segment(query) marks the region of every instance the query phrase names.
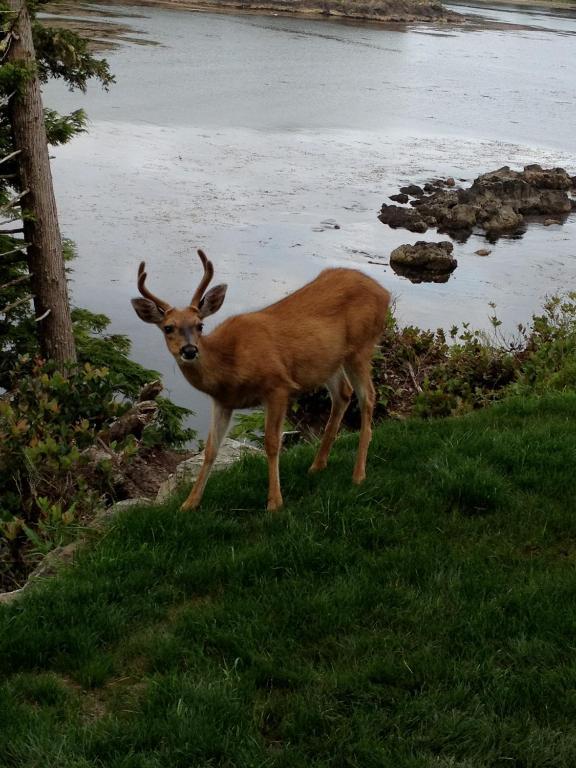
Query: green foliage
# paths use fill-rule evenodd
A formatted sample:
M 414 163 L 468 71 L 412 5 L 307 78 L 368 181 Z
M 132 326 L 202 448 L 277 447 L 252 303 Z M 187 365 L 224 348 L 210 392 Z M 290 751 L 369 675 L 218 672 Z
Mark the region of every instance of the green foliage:
M 45 109 L 44 113 L 47 135 L 49 144 L 55 146 L 67 143 L 72 138 L 77 135 L 86 131 L 87 116 L 83 109 L 76 110 L 69 115 L 61 115 L 53 110 Z
M 21 63 L 16 64 L 9 62 L 5 62 L 0 68 L 0 94 L 5 95 L 21 92 L 22 89 L 30 79 L 36 73 L 36 69 L 33 65 Z
M 72 366 L 64 377 L 52 364 L 23 357 L 13 373 L 11 390 L 0 398 L 0 582 L 19 577 L 30 567 L 30 553 L 43 552 L 74 535 L 80 518 L 89 515 L 102 496 L 115 498 L 117 476 L 143 446 L 181 447 L 195 436 L 194 430 L 185 428 L 181 422 L 191 412 L 159 397 L 156 419 L 144 429 L 140 443 L 130 434 L 120 443 L 110 443 L 107 436 L 109 427 L 131 407 L 137 383 L 146 383 L 155 377 L 120 354 L 111 352 L 110 358 L 116 367 L 109 368 L 87 362 Z M 2 558 L 2 542 L 8 547 Z M 113 343 L 106 344 L 102 344 L 112 351 Z
M 62 79 L 69 86 L 70 90 L 78 89 L 82 91 L 86 90 L 88 79 L 98 79 L 106 90 L 114 82 L 114 78 L 105 59 L 98 59 L 89 52 L 87 41 L 71 30 L 47 27 L 37 22 L 33 26 L 34 43 L 37 55 L 38 74 L 41 81 L 46 82 L 49 78 Z
M 145 368 L 129 358 L 130 342 L 126 335 L 105 333 L 110 321 L 106 315 L 93 313 L 88 310 L 75 308 L 72 312 L 73 324 L 79 362 L 85 362 L 98 368 L 105 367 L 113 372 L 115 384 L 119 392 L 128 397 L 135 397 L 141 388 L 150 381 L 159 377 L 158 372 Z
M 193 414 L 191 410 L 177 405 L 167 398 L 157 397 L 156 401 L 158 408 L 157 416 L 153 423 L 147 426 L 143 432 L 142 441 L 144 446 L 172 447 L 178 449 L 183 448 L 189 443 L 196 438 L 196 430 L 182 426 L 186 416 Z
M 10 768 L 171 767 L 452 768 L 572 768 L 576 765 L 574 631 L 575 494 L 576 394 L 556 393 L 539 398 L 516 397 L 457 419 L 389 421 L 375 428 L 366 481 L 360 488 L 350 483 L 358 436 L 349 435 L 336 442 L 329 467 L 320 475 L 307 475 L 315 448 L 306 445 L 282 455 L 281 467 L 287 507 L 273 515 L 266 513 L 266 459 L 252 456 L 209 481 L 201 511 L 182 515 L 177 497 L 164 504 L 129 510 L 111 523 L 102 537 L 80 552 L 73 568 L 36 587 L 17 605 L 0 607 L 0 765 Z
M 265 426 L 265 412 L 262 410 L 256 410 L 246 413 L 237 413 L 234 417 L 234 422 L 229 434 L 233 439 L 242 440 L 246 440 L 257 445 L 263 445 L 263 438 Z
M 128 407 L 116 398 L 118 392 L 113 376 L 108 370 L 94 367 L 87 363 L 71 369 L 65 377 L 49 364 L 24 358 L 16 371 L 14 388 L 0 400 L 0 469 L 3 489 L 2 514 L 5 520 L 15 513 L 33 524 L 38 516 L 38 497 L 49 496 L 59 501 L 73 500 L 79 486 L 84 486 L 79 470 L 82 451 L 97 442 L 98 435 Z
M 377 397 L 375 419 L 413 415 L 424 417 L 443 417 L 463 413 L 485 406 L 514 392 L 544 392 L 550 389 L 572 390 L 576 389 L 576 292 L 547 299 L 542 315 L 535 315 L 529 326 L 519 325 L 513 338 L 505 338 L 500 331 L 501 322 L 494 313 L 491 317 L 492 333 L 471 329 L 468 323 L 451 328 L 448 336 L 441 328 L 436 331 L 424 330 L 411 326 L 400 328 L 392 316 L 374 358 L 373 376 Z M 300 397 L 289 417 L 298 428 L 318 430 L 322 422 L 320 414 L 329 412 L 329 399 L 323 391 Z M 358 425 L 358 410 L 354 400 L 346 415 L 346 423 L 354 428 Z
M 518 383 L 515 389 L 521 392 L 532 390 L 541 393 L 550 389 L 559 390 L 575 389 L 576 385 L 576 292 L 571 292 L 564 296 L 555 296 L 548 299 L 541 315 L 534 316 L 532 329 L 528 331 L 521 327 L 520 331 L 526 339 L 524 359 Z

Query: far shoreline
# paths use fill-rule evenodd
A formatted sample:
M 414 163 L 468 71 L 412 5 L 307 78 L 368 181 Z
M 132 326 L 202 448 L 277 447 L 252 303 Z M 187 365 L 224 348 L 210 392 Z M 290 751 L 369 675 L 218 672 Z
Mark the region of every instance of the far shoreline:
M 498 8 L 515 7 L 527 9 L 551 9 L 572 11 L 576 15 L 576 3 L 572 0 L 473 0 L 452 0 L 447 4 L 464 9 L 468 7 L 489 8 L 489 7 Z

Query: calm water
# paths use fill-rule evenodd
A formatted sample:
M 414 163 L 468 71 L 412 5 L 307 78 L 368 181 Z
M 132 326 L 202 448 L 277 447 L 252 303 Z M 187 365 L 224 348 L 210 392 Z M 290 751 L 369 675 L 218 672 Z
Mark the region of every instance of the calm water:
M 139 260 L 147 260 L 151 290 L 178 305 L 189 300 L 200 274 L 194 248 L 203 246 L 216 265 L 216 280 L 230 284 L 222 316 L 262 306 L 281 297 L 329 265 L 360 266 L 394 292 L 400 320 L 430 328 L 466 321 L 486 327 L 490 300 L 507 328 L 528 320 L 547 294 L 576 286 L 576 217 L 561 227 L 531 226 L 521 240 L 500 240 L 487 258 L 473 254 L 487 243 L 478 236 L 454 248 L 460 265 L 448 283 L 414 285 L 390 271 L 387 256 L 395 246 L 423 238 L 419 235 L 387 229 L 375 218 L 381 204 L 404 183 L 451 175 L 469 182 L 479 173 L 507 164 L 519 168 L 527 162 L 561 165 L 576 173 L 576 134 L 574 130 L 576 17 L 522 9 L 466 8 L 476 21 L 467 30 L 421 26 L 393 29 L 324 21 L 184 12 L 129 7 L 111 9 L 127 16 L 135 35 L 159 45 L 123 44 L 107 56 L 118 82 L 107 94 L 94 85 L 86 96 L 70 94 L 58 83 L 45 88 L 46 103 L 63 111 L 83 106 L 91 118 L 90 132 L 54 152 L 53 168 L 63 231 L 79 246 L 72 289 L 74 303 L 109 314 L 113 331 L 130 335 L 135 359 L 161 371 L 173 399 L 198 411 L 195 423 L 202 431 L 207 423 L 208 400 L 184 383 L 157 330 L 138 321 L 130 305 Z M 428 232 L 425 239 L 443 239 Z

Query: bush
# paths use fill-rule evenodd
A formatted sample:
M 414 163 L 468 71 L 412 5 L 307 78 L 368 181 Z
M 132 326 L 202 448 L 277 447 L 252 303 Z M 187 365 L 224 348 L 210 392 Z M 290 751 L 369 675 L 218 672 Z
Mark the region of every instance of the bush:
M 392 316 L 374 358 L 373 378 L 377 396 L 375 419 L 413 415 L 428 418 L 454 415 L 485 406 L 511 393 L 540 393 L 550 389 L 574 389 L 576 385 L 576 292 L 560 297 L 552 297 L 546 301 L 542 314 L 533 316 L 530 326 L 519 325 L 513 338 L 505 338 L 500 331 L 501 324 L 495 314 L 491 318 L 493 330 L 490 334 L 470 328 L 468 324 L 452 328 L 448 335 L 442 330 L 424 330 L 411 326 L 400 329 Z M 323 390 L 299 398 L 289 416 L 294 425 L 306 431 L 318 431 L 329 412 L 330 400 Z M 345 425 L 356 428 L 360 420 L 357 405 L 354 399 L 345 416 Z
M 156 416 L 138 435 L 128 434 L 116 442 L 110 438 L 110 429 L 122 416 L 135 407 L 134 400 L 125 394 L 131 388 L 123 374 L 105 367 L 97 367 L 87 362 L 72 366 L 64 376 L 52 364 L 26 357 L 21 360 L 13 378 L 13 388 L 0 399 L 0 582 L 16 580 L 27 570 L 36 553 L 42 553 L 74 537 L 80 523 L 90 515 L 102 498 L 113 499 L 123 470 L 142 447 L 157 445 L 179 447 L 196 433 L 182 426 L 182 417 L 190 412 L 164 399 L 158 399 Z

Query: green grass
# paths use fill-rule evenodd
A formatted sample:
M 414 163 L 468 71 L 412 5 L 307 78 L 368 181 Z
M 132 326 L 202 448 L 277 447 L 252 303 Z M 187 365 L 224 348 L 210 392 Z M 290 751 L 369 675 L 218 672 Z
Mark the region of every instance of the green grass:
M 326 472 L 307 476 L 313 449 L 304 446 L 284 455 L 281 468 L 286 509 L 276 514 L 265 513 L 266 471 L 265 461 L 254 457 L 211 479 L 200 511 L 179 513 L 177 498 L 164 506 L 129 510 L 80 555 L 77 565 L 33 591 L 20 603 L 0 609 L 0 767 L 5 768 L 184 768 L 233 767 L 483 768 L 574 768 L 576 754 L 576 394 L 513 400 L 460 419 L 387 423 L 375 431 L 365 485 L 356 488 L 350 482 L 357 436 L 340 438 Z

